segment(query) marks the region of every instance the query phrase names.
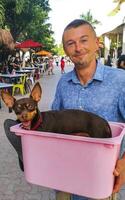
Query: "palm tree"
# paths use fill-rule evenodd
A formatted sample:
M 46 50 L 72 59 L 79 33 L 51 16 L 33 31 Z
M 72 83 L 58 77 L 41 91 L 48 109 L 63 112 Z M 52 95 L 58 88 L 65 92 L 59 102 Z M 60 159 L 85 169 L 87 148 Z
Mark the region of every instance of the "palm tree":
M 100 24 L 101 24 L 100 21 L 97 20 L 93 18 L 92 13 L 91 15 L 91 10 L 90 10 L 85 14 L 82 13 L 80 16 L 80 18 L 85 20 L 88 21 L 95 29 L 95 25 Z
M 5 11 L 4 6 L 2 1 L 0 0 L 0 27 L 3 27 L 4 25 L 5 15 Z
M 125 1 L 125 0 L 115 0 L 112 2 L 117 3 L 117 6 L 107 15 L 112 16 L 113 16 L 117 14 L 120 10 L 121 6 Z

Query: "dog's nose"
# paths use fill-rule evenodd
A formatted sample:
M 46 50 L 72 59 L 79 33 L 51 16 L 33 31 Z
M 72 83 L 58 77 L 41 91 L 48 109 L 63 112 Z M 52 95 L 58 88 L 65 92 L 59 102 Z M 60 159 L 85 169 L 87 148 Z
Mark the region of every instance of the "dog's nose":
M 23 113 L 22 118 L 23 116 L 24 121 L 25 120 L 28 118 L 28 114 L 27 113 Z

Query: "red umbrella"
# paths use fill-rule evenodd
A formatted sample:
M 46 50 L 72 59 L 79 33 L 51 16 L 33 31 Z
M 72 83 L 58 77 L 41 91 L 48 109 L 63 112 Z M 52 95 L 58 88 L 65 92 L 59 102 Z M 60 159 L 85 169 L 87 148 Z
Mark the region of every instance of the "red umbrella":
M 16 45 L 16 48 L 31 48 L 42 47 L 42 44 L 38 42 L 36 42 L 32 40 L 28 40 L 21 42 L 21 43 Z

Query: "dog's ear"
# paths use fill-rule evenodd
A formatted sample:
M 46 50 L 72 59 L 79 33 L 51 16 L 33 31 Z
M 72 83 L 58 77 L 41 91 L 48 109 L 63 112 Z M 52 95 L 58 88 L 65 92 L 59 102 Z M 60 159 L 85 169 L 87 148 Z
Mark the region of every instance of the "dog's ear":
M 6 92 L 2 91 L 1 94 L 2 99 L 6 105 L 7 107 L 12 108 L 16 100 L 13 96 Z
M 31 92 L 30 97 L 32 97 L 35 102 L 36 100 L 36 102 L 40 101 L 42 93 L 42 90 L 40 85 L 38 81 L 34 86 Z

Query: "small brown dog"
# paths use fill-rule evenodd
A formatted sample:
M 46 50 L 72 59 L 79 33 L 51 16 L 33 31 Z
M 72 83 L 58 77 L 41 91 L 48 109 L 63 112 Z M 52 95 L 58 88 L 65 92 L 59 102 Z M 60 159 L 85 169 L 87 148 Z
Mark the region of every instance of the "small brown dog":
M 88 136 L 96 138 L 107 138 L 112 137 L 110 126 L 106 120 L 93 113 L 87 112 L 80 110 L 71 109 L 58 111 L 52 111 L 40 112 L 38 108 L 38 102 L 40 101 L 42 93 L 42 90 L 39 83 L 37 82 L 34 86 L 32 90 L 29 98 L 24 98 L 17 100 L 12 96 L 8 93 L 4 92 L 2 92 L 2 98 L 5 103 L 8 107 L 13 109 L 17 116 L 17 119 L 22 123 L 22 127 L 26 129 L 37 130 L 39 131 L 50 132 L 65 134 Z

